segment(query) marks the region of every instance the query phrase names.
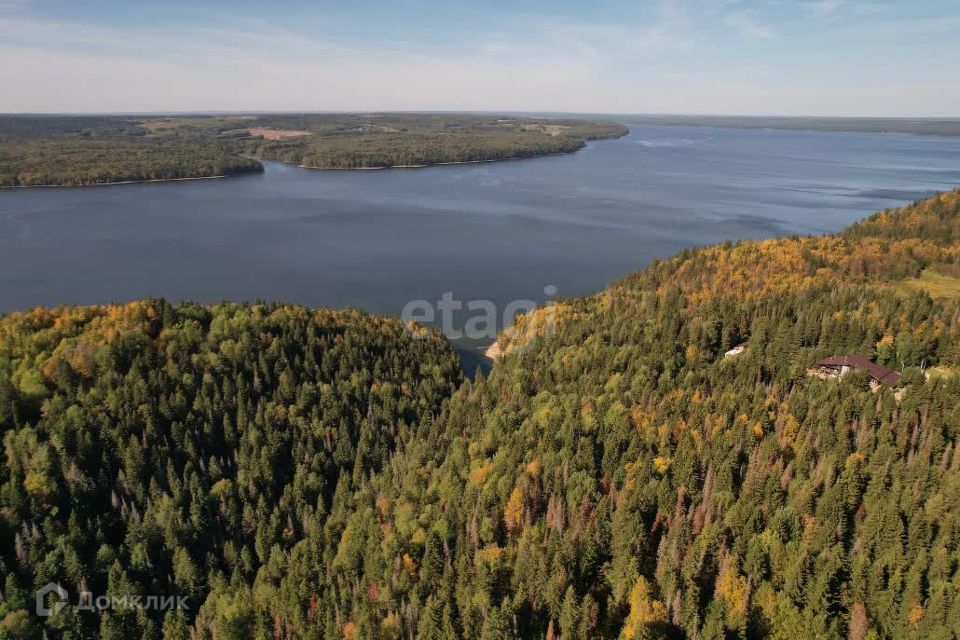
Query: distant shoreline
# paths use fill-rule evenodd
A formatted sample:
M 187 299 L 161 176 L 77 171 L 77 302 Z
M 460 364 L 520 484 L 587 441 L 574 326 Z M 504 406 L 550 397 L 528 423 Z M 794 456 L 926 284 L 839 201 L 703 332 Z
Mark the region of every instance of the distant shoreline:
M 269 159 L 316 170 L 365 170 L 506 161 L 578 151 L 590 140 L 622 137 L 630 131 L 622 124 L 604 120 L 592 120 L 428 114 L 284 114 L 222 117 L 200 114 L 189 116 L 96 117 L 0 115 L 0 188 L 39 188 L 142 184 L 218 178 L 264 170 L 258 160 Z M 204 172 L 219 168 L 216 176 Z M 146 178 L 158 174 L 172 177 Z
M 635 125 L 682 126 L 756 130 L 797 131 L 835 133 L 854 133 L 897 134 L 942 137 L 960 137 L 960 119 L 880 118 L 801 117 L 779 116 L 637 116 L 624 116 L 623 122 Z
M 98 182 L 78 184 L 50 184 L 28 185 L 13 185 L 0 187 L 0 190 L 9 189 L 26 189 L 41 188 L 45 189 L 58 188 L 75 188 L 98 187 L 141 184 L 164 183 L 182 181 L 205 180 L 236 177 L 254 173 L 263 173 L 262 169 L 261 171 L 249 171 L 227 174 L 208 176 L 201 176 L 163 179 L 133 180 L 110 182 Z
M 396 165 L 361 167 L 315 167 L 279 160 L 275 160 L 284 164 L 312 171 L 370 171 L 400 169 L 420 169 L 439 166 L 492 163 L 526 160 L 555 156 L 573 155 L 582 150 L 582 147 L 575 150 L 521 156 L 463 161 L 452 161 L 410 165 Z M 598 140 L 608 140 L 620 138 L 606 138 Z M 262 160 L 271 160 L 264 157 Z
M 455 161 L 408 165 L 373 166 L 367 167 L 313 167 L 277 159 L 263 158 L 256 158 L 261 161 L 268 161 L 279 162 L 286 165 L 312 171 L 372 171 L 398 169 L 419 169 L 438 166 L 491 163 L 524 160 L 554 156 L 572 155 L 583 149 L 585 145 L 575 150 L 520 156 L 464 161 Z M 265 173 L 262 169 L 258 171 L 244 171 L 230 174 L 162 179 L 136 180 L 74 184 L 13 185 L 0 187 L 0 191 L 7 189 L 20 189 L 77 188 L 161 183 L 184 181 L 205 180 L 236 177 L 254 173 Z M 601 138 L 597 140 L 620 139 L 618 138 Z

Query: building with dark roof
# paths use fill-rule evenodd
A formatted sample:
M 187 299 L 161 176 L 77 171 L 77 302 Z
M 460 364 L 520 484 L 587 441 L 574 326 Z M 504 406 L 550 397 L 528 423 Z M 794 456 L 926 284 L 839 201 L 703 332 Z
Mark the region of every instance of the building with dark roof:
M 863 356 L 857 355 L 844 355 L 827 357 L 817 362 L 817 374 L 823 378 L 838 378 L 855 369 L 863 370 L 867 372 L 871 379 L 872 383 L 889 387 L 896 387 L 900 381 L 900 374 Z

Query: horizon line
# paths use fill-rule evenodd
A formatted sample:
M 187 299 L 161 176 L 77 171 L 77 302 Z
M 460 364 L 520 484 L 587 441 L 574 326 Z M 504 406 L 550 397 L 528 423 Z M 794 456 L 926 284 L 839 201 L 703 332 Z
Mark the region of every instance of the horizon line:
M 752 118 L 797 119 L 892 120 L 904 121 L 915 120 L 942 121 L 960 121 L 960 116 L 904 115 L 779 114 L 757 113 L 632 112 L 618 111 L 588 111 L 489 109 L 350 109 L 343 110 L 291 109 L 210 109 L 180 110 L 88 111 L 22 111 L 0 112 L 0 117 L 21 116 L 74 116 L 78 117 L 109 116 L 128 116 L 251 115 L 299 114 L 308 115 L 406 114 L 443 114 L 587 116 L 667 118 Z

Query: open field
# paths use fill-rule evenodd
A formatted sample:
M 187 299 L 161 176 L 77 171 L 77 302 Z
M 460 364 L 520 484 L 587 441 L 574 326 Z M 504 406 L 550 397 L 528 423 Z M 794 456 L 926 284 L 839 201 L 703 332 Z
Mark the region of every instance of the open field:
M 925 269 L 918 278 L 912 278 L 902 282 L 902 287 L 908 290 L 921 290 L 925 291 L 933 298 L 939 300 L 945 300 L 960 297 L 960 279 L 943 275 L 930 269 Z
M 311 135 L 311 131 L 297 130 L 281 130 L 258 127 L 256 128 L 250 128 L 246 130 L 251 136 L 261 138 L 267 140 L 280 140 L 286 138 L 297 137 Z

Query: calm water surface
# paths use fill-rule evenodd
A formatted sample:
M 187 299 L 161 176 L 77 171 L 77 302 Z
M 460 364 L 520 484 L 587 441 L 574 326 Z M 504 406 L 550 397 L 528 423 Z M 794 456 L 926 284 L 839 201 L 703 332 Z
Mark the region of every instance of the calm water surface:
M 202 301 L 276 299 L 334 307 L 352 306 L 395 315 L 412 299 L 435 300 L 450 290 L 458 300 L 489 299 L 501 304 L 516 298 L 544 299 L 544 286 L 553 285 L 560 296 L 592 293 L 614 279 L 682 248 L 730 239 L 835 231 L 869 213 L 960 185 L 960 139 L 912 136 L 632 125 L 629 137 L 595 143 L 577 154 L 494 164 L 445 166 L 418 170 L 315 172 L 270 162 L 264 174 L 220 180 L 73 189 L 37 189 L 0 192 L 0 312 L 64 303 L 97 303 L 155 296 Z

